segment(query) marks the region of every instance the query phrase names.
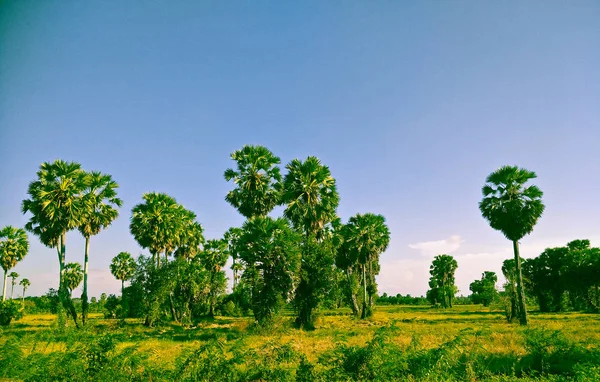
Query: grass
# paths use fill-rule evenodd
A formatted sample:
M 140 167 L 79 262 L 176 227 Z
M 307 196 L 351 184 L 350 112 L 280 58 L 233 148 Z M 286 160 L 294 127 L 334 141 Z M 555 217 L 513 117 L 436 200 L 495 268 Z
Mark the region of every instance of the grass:
M 194 328 L 185 328 L 175 324 L 154 328 L 145 328 L 140 319 L 108 320 L 92 314 L 87 328 L 58 330 L 53 315 L 30 315 L 0 330 L 0 376 L 15 380 L 169 380 L 174 378 L 192 380 L 306 380 L 520 380 L 553 381 L 568 378 L 595 381 L 600 374 L 600 316 L 580 313 L 545 314 L 532 312 L 530 326 L 526 328 L 506 323 L 503 311 L 468 305 L 445 310 L 411 306 L 379 306 L 373 317 L 363 321 L 355 319 L 345 310 L 322 312 L 315 331 L 307 332 L 293 329 L 290 317 L 282 317 L 278 330 L 261 330 L 253 328 L 251 317 L 238 318 L 222 317 L 201 322 Z

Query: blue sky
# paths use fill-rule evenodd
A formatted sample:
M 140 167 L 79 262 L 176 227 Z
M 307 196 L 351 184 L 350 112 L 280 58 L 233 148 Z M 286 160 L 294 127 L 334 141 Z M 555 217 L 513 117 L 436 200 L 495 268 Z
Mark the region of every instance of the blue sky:
M 457 281 L 460 291 L 468 295 L 468 284 L 486 270 L 499 271 L 502 260 L 511 256 L 511 245 L 482 219 L 477 207 L 486 175 L 503 164 L 516 164 L 538 172 L 536 183 L 545 193 L 546 211 L 533 234 L 522 240 L 524 256 L 535 256 L 547 246 L 562 245 L 575 238 L 588 238 L 600 246 L 600 206 L 597 195 L 600 184 L 600 3 L 552 1 L 340 2 L 191 1 L 117 2 L 44 2 L 4 1 L 0 5 L 0 226 L 26 224 L 19 207 L 40 163 L 58 158 L 81 162 L 84 168 L 110 173 L 120 185 L 119 194 L 125 202 L 118 221 L 91 241 L 91 295 L 118 292 L 120 285 L 107 270 L 111 258 L 121 251 L 142 252 L 128 232 L 129 213 L 145 191 L 167 192 L 198 215 L 208 238 L 219 237 L 228 227 L 242 224 L 242 217 L 223 200 L 230 187 L 223 178 L 223 170 L 233 165 L 228 154 L 246 144 L 264 144 L 285 162 L 315 154 L 331 168 L 341 195 L 339 214 L 344 220 L 360 211 L 386 215 L 392 234 L 390 249 L 381 256 L 380 290 L 390 293 L 425 294 L 429 265 L 434 254 L 451 253 L 458 261 Z M 56 254 L 31 236 L 31 252 L 14 270 L 32 281 L 31 294 L 42 294 L 58 283 Z M 83 261 L 83 241 L 75 231 L 68 236 L 67 261 Z

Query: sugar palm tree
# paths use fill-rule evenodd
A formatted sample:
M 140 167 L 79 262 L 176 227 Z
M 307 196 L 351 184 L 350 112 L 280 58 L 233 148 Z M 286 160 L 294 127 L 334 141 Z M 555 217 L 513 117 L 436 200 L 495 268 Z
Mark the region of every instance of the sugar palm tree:
M 118 216 L 118 208 L 122 206 L 122 201 L 117 196 L 116 190 L 118 185 L 110 175 L 103 174 L 99 172 L 91 172 L 86 175 L 85 180 L 85 189 L 82 196 L 83 204 L 83 216 L 80 225 L 78 229 L 85 239 L 85 247 L 83 272 L 82 317 L 82 321 L 84 325 L 88 314 L 88 274 L 89 252 L 90 240 L 91 236 L 97 235 L 101 230 L 109 226 Z
M 65 269 L 63 277 L 64 277 L 64 282 L 67 289 L 68 289 L 69 295 L 72 295 L 73 290 L 77 288 L 81 283 L 83 279 L 83 271 L 81 265 L 78 263 L 69 263 L 65 265 Z
M 390 239 L 390 232 L 385 222 L 385 218 L 381 215 L 377 215 L 370 213 L 358 214 L 350 218 L 348 222 L 344 238 L 346 247 L 351 253 L 350 258 L 355 258 L 362 270 L 363 298 L 363 304 L 361 318 L 365 318 L 370 315 L 372 300 L 367 294 L 367 269 L 369 273 L 369 278 L 374 280 L 374 271 L 378 271 L 379 265 L 379 255 L 387 249 Z
M 5 301 L 7 281 L 7 272 L 11 269 L 15 267 L 17 263 L 23 259 L 28 252 L 29 247 L 29 243 L 27 235 L 23 229 L 15 228 L 11 226 L 5 226 L 0 232 L 0 265 L 4 271 L 4 281 L 3 286 L 2 301 Z M 13 287 L 14 285 L 14 278 L 13 280 Z
M 239 251 L 238 244 L 242 231 L 240 228 L 232 227 L 226 231 L 224 235 L 224 239 L 227 244 L 227 249 L 229 254 L 232 258 L 232 264 L 231 268 L 233 272 L 233 291 L 235 291 L 239 277 L 239 273 L 243 270 L 243 266 L 239 261 Z
M 13 299 L 14 287 L 16 283 L 16 280 L 19 276 L 19 274 L 13 271 L 7 276 L 11 278 L 11 295 L 10 299 L 12 300 Z
M 223 286 L 220 282 L 222 278 L 218 277 L 229 256 L 227 249 L 227 242 L 224 240 L 213 240 L 215 239 L 207 241 L 202 252 L 200 259 L 201 262 L 209 273 L 210 277 L 209 286 L 209 316 L 214 318 L 214 306 L 215 306 L 218 289 Z
M 244 217 L 249 218 L 256 216 L 266 216 L 278 203 L 280 198 L 279 185 L 281 178 L 279 166 L 280 159 L 265 147 L 259 146 L 246 145 L 241 149 L 232 153 L 231 158 L 237 162 L 237 169 L 227 169 L 224 174 L 225 180 L 234 182 L 236 187 L 227 194 L 225 200 L 238 210 Z
M 175 257 L 180 257 L 189 261 L 194 259 L 201 250 L 201 247 L 204 243 L 203 228 L 200 223 L 183 219 L 183 227 L 181 227 L 183 232 L 178 246 L 174 253 Z M 190 216 L 190 220 L 194 218 Z
M 85 174 L 79 163 L 57 160 L 53 163 L 43 162 L 37 174 L 37 179 L 29 184 L 28 191 L 29 199 L 23 200 L 22 207 L 22 212 L 32 214 L 25 228 L 37 236 L 43 244 L 57 250 L 59 265 L 59 298 L 63 306 L 68 309 L 77 326 L 77 314 L 67 289 L 63 282 L 66 258 L 66 235 L 68 231 L 75 229 L 81 225 L 84 211 L 82 199 L 82 194 L 85 187 Z
M 188 221 L 196 217 L 190 212 L 185 214 L 185 219 L 183 219 L 184 209 L 177 203 L 175 199 L 163 193 L 150 192 L 143 195 L 144 202 L 135 206 L 132 210 L 132 214 L 130 226 L 130 230 L 135 239 L 141 247 L 149 249 L 157 266 L 160 266 L 160 256 L 163 252 L 168 259 L 169 251 L 175 248 L 177 243 L 184 235 L 185 231 L 182 227 L 182 220 Z
M 288 171 L 283 181 L 281 203 L 285 205 L 284 216 L 288 218 L 296 230 L 303 234 L 301 272 L 300 282 L 296 290 L 294 304 L 298 310 L 297 324 L 301 327 L 308 329 L 313 328 L 313 310 L 317 308 L 330 288 L 331 276 L 333 270 L 334 252 L 332 242 L 324 240 L 330 231 L 330 225 L 337 217 L 336 211 L 339 203 L 339 195 L 336 188 L 336 182 L 327 166 L 323 165 L 317 157 L 309 156 L 304 162 L 294 158 L 286 167 Z
M 431 276 L 430 281 L 431 293 L 433 293 L 433 299 L 436 303 L 440 303 L 445 308 L 452 307 L 452 301 L 457 290 L 455 283 L 455 272 L 458 266 L 457 261 L 450 255 L 443 254 L 435 257 L 430 267 L 430 272 Z
M 520 325 L 527 325 L 528 321 L 526 309 L 520 258 L 519 253 L 519 240 L 532 232 L 535 225 L 544 211 L 545 207 L 542 201 L 543 192 L 536 185 L 524 186 L 528 181 L 536 178 L 536 174 L 531 171 L 514 166 L 504 166 L 489 175 L 482 190 L 483 198 L 479 205 L 482 215 L 489 223 L 492 228 L 501 231 L 506 238 L 512 242 L 516 269 L 517 292 L 519 305 Z
M 116 279 L 121 281 L 121 291 L 123 297 L 124 287 L 124 282 L 130 279 L 133 275 L 135 271 L 136 264 L 133 258 L 130 253 L 125 252 L 121 252 L 112 259 L 110 266 L 110 270 L 112 274 Z
M 30 281 L 26 278 L 24 278 L 18 283 L 23 287 L 22 302 L 24 302 L 24 301 L 26 290 L 30 285 Z

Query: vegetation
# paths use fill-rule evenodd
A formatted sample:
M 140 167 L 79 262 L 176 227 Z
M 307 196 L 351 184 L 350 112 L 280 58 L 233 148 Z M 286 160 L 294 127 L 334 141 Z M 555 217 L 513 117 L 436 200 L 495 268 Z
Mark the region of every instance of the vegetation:
M 476 280 L 470 284 L 470 289 L 472 292 L 472 298 L 474 303 L 480 303 L 487 307 L 497 298 L 498 293 L 496 289 L 496 284 L 498 280 L 497 275 L 493 272 L 489 271 L 485 271 L 482 275 L 481 280 Z
M 505 237 L 513 243 L 518 303 L 519 301 L 518 312 L 521 325 L 527 325 L 528 321 L 523 283 L 518 241 L 531 232 L 543 212 L 545 207 L 541 200 L 543 193 L 539 188 L 533 185 L 525 187 L 525 183 L 537 177 L 534 172 L 514 166 L 504 166 L 489 175 L 482 190 L 484 197 L 479 206 L 483 216 L 489 223 L 492 228 L 501 231 Z
M 129 253 L 125 252 L 121 252 L 113 258 L 110 265 L 110 269 L 111 273 L 117 280 L 121 281 L 121 290 L 122 296 L 124 293 L 124 282 L 130 280 L 134 274 L 136 265 L 135 261 Z
M 11 226 L 7 226 L 0 230 L 0 265 L 4 271 L 2 301 L 4 301 L 6 297 L 6 292 L 8 271 L 16 266 L 17 263 L 23 259 L 28 252 L 29 246 L 27 235 L 24 230 L 15 228 Z M 19 276 L 14 272 L 10 274 L 13 279 L 12 284 L 14 288 L 14 280 Z M 11 292 L 11 300 L 12 298 L 12 290 Z
M 431 275 L 429 283 L 430 288 L 427 292 L 427 299 L 435 306 L 440 306 L 444 308 L 451 308 L 453 305 L 453 299 L 458 290 L 455 284 L 455 279 L 454 275 L 458 265 L 456 261 L 452 256 L 443 254 L 435 257 L 430 268 L 430 273 Z

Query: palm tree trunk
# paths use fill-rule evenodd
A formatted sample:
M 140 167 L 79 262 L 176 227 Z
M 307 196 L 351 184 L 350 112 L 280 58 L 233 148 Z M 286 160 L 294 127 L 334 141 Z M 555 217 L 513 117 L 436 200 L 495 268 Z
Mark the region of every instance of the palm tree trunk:
M 89 236 L 85 236 L 85 243 L 84 266 L 83 288 L 82 299 L 82 324 L 85 325 L 87 319 L 88 311 L 88 295 L 87 291 L 88 291 L 87 287 L 88 283 L 88 272 L 89 250 L 89 244 L 90 240 Z
M 351 272 L 350 268 L 346 271 L 348 282 L 348 288 L 350 296 L 352 307 L 351 305 L 352 311 L 354 316 L 358 316 L 359 312 L 359 308 L 357 300 L 357 297 L 352 287 L 352 279 Z
M 22 303 L 24 303 L 25 293 L 26 289 L 24 286 L 23 288 Z
M 519 320 L 521 325 L 528 325 L 528 320 L 526 306 L 522 277 L 521 262 L 519 251 L 518 241 L 514 240 L 513 243 L 513 247 L 515 259 L 517 278 L 517 290 L 519 306 Z
M 10 298 L 12 301 L 14 292 L 14 288 L 15 282 L 14 284 L 14 279 L 13 277 L 11 284 L 11 294 Z
M 121 284 L 122 284 L 121 288 L 121 292 L 122 292 L 121 296 L 123 299 L 124 293 L 124 280 L 121 280 Z
M 6 300 L 5 299 L 6 290 L 7 284 L 7 272 L 5 269 L 4 276 L 4 281 L 3 288 L 2 301 Z
M 74 305 L 71 298 L 71 292 L 67 290 L 66 286 L 64 285 L 63 278 L 64 270 L 65 266 L 66 250 L 66 232 L 63 232 L 60 239 L 60 269 L 61 277 L 60 275 L 59 297 L 64 307 L 71 315 L 77 328 L 80 328 L 77 319 L 77 313 Z
M 364 291 L 363 300 L 363 307 L 362 311 L 361 318 L 362 319 L 366 318 L 367 302 L 367 296 L 366 277 L 366 267 L 363 263 L 362 267 L 363 279 L 363 293 Z

